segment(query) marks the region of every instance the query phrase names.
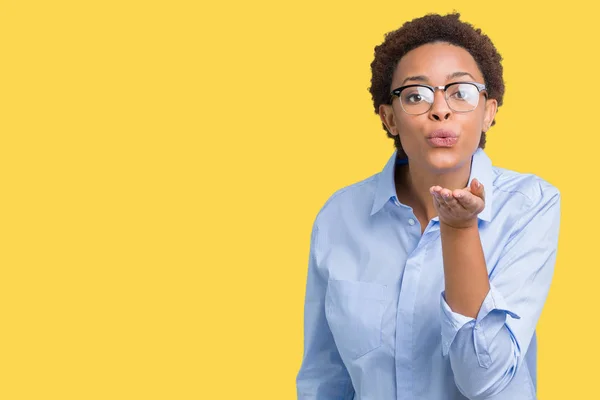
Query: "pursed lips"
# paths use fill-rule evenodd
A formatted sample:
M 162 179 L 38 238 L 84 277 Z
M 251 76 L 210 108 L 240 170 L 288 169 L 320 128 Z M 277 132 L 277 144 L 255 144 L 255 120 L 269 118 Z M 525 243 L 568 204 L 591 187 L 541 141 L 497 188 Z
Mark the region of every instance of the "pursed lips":
M 439 129 L 430 133 L 427 138 L 428 143 L 433 147 L 451 147 L 456 143 L 458 139 L 458 135 L 454 132 L 450 130 Z

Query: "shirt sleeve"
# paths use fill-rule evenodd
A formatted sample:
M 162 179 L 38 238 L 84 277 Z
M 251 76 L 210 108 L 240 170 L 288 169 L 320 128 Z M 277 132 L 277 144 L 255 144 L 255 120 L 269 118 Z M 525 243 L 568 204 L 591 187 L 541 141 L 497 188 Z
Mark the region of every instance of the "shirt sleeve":
M 298 400 L 327 400 L 332 399 L 351 400 L 354 396 L 354 389 L 349 375 L 336 346 L 325 316 L 325 296 L 327 281 L 322 275 L 318 268 L 316 255 L 317 241 L 317 225 L 315 221 L 312 232 L 304 311 L 304 349 L 302 363 L 296 380 Z
M 471 318 L 452 311 L 445 299 L 445 291 L 440 294 L 443 356 L 449 356 L 457 387 L 467 397 L 472 400 L 485 399 L 504 390 L 521 368 L 550 288 L 556 257 L 560 216 L 560 193 L 553 188 L 545 190 L 545 195 L 525 213 L 517 225 L 517 229 L 503 251 L 496 265 L 490 271 L 490 289 L 484 300 L 476 318 Z

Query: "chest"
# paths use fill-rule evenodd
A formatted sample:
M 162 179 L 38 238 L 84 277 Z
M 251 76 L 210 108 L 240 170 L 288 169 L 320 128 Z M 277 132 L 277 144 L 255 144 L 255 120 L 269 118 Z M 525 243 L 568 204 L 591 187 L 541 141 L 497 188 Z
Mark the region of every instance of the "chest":
M 384 345 L 388 348 L 395 348 L 399 340 L 408 342 L 413 346 L 424 346 L 428 348 L 440 338 L 440 297 L 444 287 L 443 261 L 440 232 L 435 223 L 430 223 L 422 235 L 418 224 L 408 221 L 397 221 L 392 225 L 383 225 L 359 233 L 346 230 L 337 237 L 330 237 L 327 249 L 322 255 L 320 263 L 325 270 L 328 279 L 325 297 L 325 311 L 327 320 L 343 358 L 357 359 Z M 489 265 L 493 267 L 495 254 L 491 243 L 483 248 L 489 260 Z M 487 243 L 488 239 L 482 239 L 482 243 Z M 484 230 L 481 237 L 487 237 Z

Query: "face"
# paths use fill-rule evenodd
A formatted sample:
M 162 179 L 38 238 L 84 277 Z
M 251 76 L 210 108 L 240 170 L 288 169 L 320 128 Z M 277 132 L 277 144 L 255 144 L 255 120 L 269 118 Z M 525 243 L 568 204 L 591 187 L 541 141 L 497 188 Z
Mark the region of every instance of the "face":
M 459 168 L 471 159 L 472 154 L 477 150 L 482 132 L 488 130 L 494 118 L 497 108 L 497 103 L 495 99 L 486 100 L 484 93 L 475 93 L 475 97 L 479 96 L 477 108 L 469 112 L 458 112 L 452 109 L 446 101 L 442 90 L 436 90 L 433 96 L 433 103 L 429 111 L 419 115 L 410 115 L 404 111 L 399 98 L 394 96 L 392 104 L 380 106 L 379 115 L 391 134 L 399 136 L 402 147 L 413 166 L 418 166 L 439 173 Z M 483 76 L 472 56 L 464 48 L 445 43 L 430 43 L 419 47 L 407 53 L 399 62 L 393 76 L 391 89 L 412 84 L 424 84 L 432 86 L 441 86 L 454 82 L 471 82 L 484 83 Z

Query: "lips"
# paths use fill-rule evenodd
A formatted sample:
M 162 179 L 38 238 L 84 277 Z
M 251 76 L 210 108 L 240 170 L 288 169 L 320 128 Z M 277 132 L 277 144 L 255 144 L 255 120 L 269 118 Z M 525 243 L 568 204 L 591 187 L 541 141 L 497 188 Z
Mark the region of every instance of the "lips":
M 439 129 L 432 132 L 427 136 L 427 140 L 429 144 L 433 147 L 451 147 L 455 145 L 458 140 L 458 135 L 454 132 L 450 130 Z

